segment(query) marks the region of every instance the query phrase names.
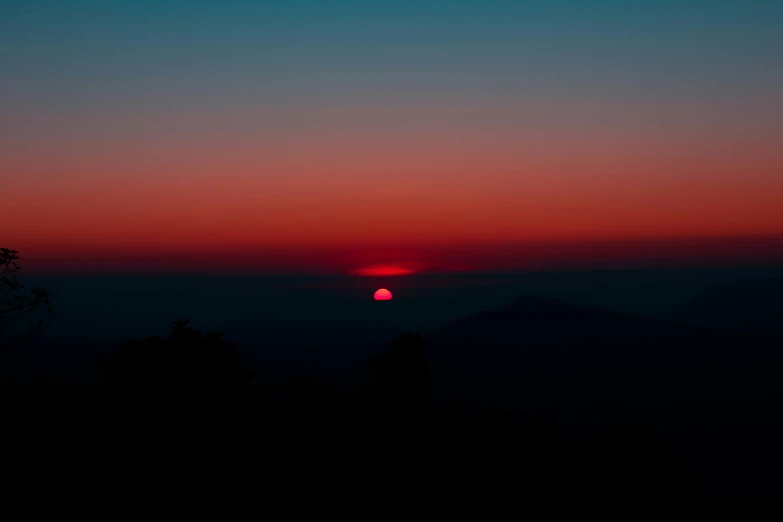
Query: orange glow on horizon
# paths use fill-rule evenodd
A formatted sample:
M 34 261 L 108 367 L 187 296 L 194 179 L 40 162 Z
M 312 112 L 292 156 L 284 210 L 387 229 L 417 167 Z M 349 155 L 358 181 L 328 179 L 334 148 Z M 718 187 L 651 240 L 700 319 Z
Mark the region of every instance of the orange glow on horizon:
M 366 277 L 407 276 L 421 272 L 542 267 L 606 261 L 675 263 L 725 259 L 764 262 L 778 255 L 783 228 L 783 151 L 760 129 L 756 140 L 743 125 L 702 129 L 695 118 L 681 128 L 665 129 L 608 118 L 595 134 L 566 123 L 538 129 L 470 126 L 421 125 L 379 127 L 366 132 L 341 123 L 300 133 L 292 129 L 257 135 L 238 130 L 215 140 L 205 135 L 166 135 L 157 140 L 108 139 L 102 126 L 94 128 L 95 140 L 68 141 L 63 134 L 40 144 L 45 155 L 21 147 L 0 147 L 0 171 L 5 172 L 3 246 L 20 250 L 27 269 L 41 271 L 226 271 L 343 273 Z M 128 128 L 129 137 L 146 137 Z
M 8 247 L 17 249 L 24 258 L 25 273 L 62 274 L 107 273 L 135 273 L 277 274 L 350 275 L 356 277 L 411 277 L 417 274 L 583 268 L 616 268 L 743 264 L 778 264 L 783 262 L 783 235 L 771 236 L 699 237 L 643 239 L 565 241 L 541 241 L 442 243 L 309 245 L 248 248 L 238 244 L 214 244 L 204 249 L 195 244 L 175 244 L 146 247 L 133 244 L 103 246 L 98 243 L 84 245 L 55 242 L 45 246 L 28 241 L 8 241 Z

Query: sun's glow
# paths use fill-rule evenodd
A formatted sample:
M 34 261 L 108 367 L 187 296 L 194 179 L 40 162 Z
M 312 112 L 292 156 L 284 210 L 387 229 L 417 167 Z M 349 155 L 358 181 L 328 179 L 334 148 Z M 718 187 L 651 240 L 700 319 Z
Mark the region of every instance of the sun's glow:
M 400 264 L 391 264 L 373 265 L 362 267 L 354 271 L 356 274 L 362 276 L 400 276 L 411 275 L 415 273 L 419 270 L 419 265 L 412 263 L 404 263 Z

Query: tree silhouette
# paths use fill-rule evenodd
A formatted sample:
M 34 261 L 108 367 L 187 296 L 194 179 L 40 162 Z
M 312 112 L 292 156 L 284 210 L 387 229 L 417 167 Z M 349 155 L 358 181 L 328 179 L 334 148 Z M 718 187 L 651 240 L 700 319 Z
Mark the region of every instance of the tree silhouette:
M 218 332 L 202 333 L 188 326 L 189 321 L 174 321 L 169 338 L 152 337 L 130 340 L 99 359 L 98 364 L 104 375 L 105 384 L 110 390 L 144 395 L 151 394 L 157 397 L 163 395 L 200 394 L 207 393 L 212 396 L 222 395 L 247 383 L 252 375 L 242 366 L 236 346 L 225 341 Z
M 18 273 L 21 268 L 16 262 L 19 258 L 18 251 L 0 247 L 0 336 L 5 337 L 5 342 L 9 345 L 24 338 L 44 331 L 51 323 L 54 318 L 54 314 L 50 304 L 50 293 L 40 288 L 33 288 L 28 292 L 18 279 Z M 17 324 L 24 318 L 28 319 L 27 329 L 11 326 Z M 45 317 L 34 320 L 35 313 L 45 308 Z M 13 328 L 17 330 L 12 333 Z

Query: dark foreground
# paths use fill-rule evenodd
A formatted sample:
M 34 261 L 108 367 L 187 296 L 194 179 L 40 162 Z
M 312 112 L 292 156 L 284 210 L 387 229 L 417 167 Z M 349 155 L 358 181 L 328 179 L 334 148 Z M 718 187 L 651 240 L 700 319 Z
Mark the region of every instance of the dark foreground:
M 121 513 L 156 500 L 179 501 L 182 510 L 220 501 L 224 510 L 284 502 L 290 515 L 313 509 L 324 517 L 369 504 L 361 513 L 372 517 L 429 506 L 429 513 L 505 513 L 512 516 L 617 513 L 632 519 L 656 515 L 738 511 L 743 516 L 776 506 L 781 468 L 781 345 L 776 338 L 644 318 L 543 299 L 522 298 L 501 309 L 467 318 L 427 337 L 405 333 L 367 362 L 368 378 L 349 389 L 310 375 L 273 384 L 260 382 L 244 367 L 236 348 L 216 334 L 202 334 L 185 323 L 175 324 L 169 337 L 129 341 L 97 361 L 104 380 L 97 386 L 83 386 L 65 381 L 6 380 L 2 384 L 7 455 L 5 473 L 43 504 L 56 497 L 76 506 L 123 496 L 112 509 Z

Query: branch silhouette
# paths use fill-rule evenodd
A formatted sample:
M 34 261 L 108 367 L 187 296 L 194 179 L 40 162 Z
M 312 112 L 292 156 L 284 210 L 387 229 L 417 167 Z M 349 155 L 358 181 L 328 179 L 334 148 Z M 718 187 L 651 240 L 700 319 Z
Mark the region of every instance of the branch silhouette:
M 5 348 L 9 347 L 20 342 L 25 339 L 45 331 L 51 324 L 54 319 L 55 315 L 51 305 L 51 293 L 41 288 L 33 288 L 28 291 L 24 285 L 19 281 L 18 274 L 21 268 L 17 262 L 19 258 L 18 251 L 7 248 L 0 248 L 0 337 Z M 26 328 L 17 325 L 25 318 L 29 318 Z M 35 320 L 35 315 L 41 313 L 45 316 Z

